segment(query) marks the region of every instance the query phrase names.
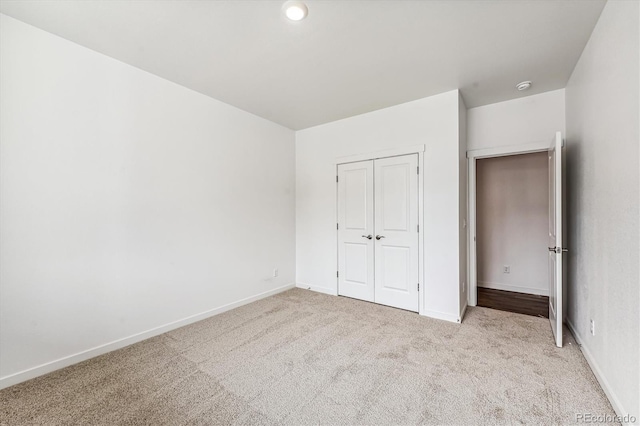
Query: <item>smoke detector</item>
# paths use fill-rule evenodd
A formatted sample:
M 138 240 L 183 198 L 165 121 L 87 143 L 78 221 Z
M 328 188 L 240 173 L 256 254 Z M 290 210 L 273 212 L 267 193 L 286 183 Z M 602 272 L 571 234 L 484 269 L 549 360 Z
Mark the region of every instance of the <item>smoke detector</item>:
M 518 83 L 516 86 L 517 90 L 522 91 L 529 89 L 531 87 L 532 83 L 531 81 L 525 81 Z

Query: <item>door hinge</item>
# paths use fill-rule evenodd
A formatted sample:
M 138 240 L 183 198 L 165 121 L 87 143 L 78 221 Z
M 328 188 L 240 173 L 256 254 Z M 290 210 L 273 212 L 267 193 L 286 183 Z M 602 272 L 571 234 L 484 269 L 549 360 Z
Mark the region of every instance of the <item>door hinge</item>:
M 417 174 L 419 174 L 419 166 L 417 166 Z
M 417 231 L 419 234 L 419 223 L 417 226 Z
M 339 229 L 339 223 L 337 223 L 337 228 L 335 229 Z
M 336 273 L 337 278 L 339 278 L 339 271 L 337 271 L 337 275 Z
M 418 282 L 417 287 L 418 291 L 420 291 L 420 285 Z
M 336 182 L 340 181 L 339 180 L 338 176 L 336 176 Z

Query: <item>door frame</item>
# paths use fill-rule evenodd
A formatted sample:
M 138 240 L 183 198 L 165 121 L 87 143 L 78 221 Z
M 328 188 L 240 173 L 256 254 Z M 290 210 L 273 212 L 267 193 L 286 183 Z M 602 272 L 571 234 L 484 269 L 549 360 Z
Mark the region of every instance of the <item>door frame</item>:
M 476 181 L 476 163 L 477 159 L 493 158 L 513 155 L 517 155 L 542 152 L 548 152 L 549 148 L 549 141 L 541 141 L 526 144 L 471 150 L 467 150 L 468 168 L 468 231 L 467 235 L 468 259 L 468 285 L 467 302 L 469 306 L 477 306 L 477 257 L 476 238 L 477 234 L 476 209 L 477 182 Z
M 424 161 L 425 145 L 413 145 L 415 146 L 402 147 L 358 154 L 336 157 L 334 163 L 334 168 L 335 176 L 338 177 L 338 165 L 356 162 L 392 157 L 416 154 L 418 155 L 419 178 L 418 179 L 418 223 L 419 227 L 418 238 L 418 261 L 419 265 L 418 277 L 420 281 L 420 289 L 418 293 L 419 303 L 418 315 L 425 315 L 425 305 L 424 250 Z M 335 222 L 338 223 L 338 194 L 337 187 L 338 183 L 336 181 L 335 186 Z M 335 237 L 336 257 L 336 271 L 339 271 L 338 244 L 338 230 L 336 229 Z M 336 296 L 338 293 L 339 280 L 336 275 Z

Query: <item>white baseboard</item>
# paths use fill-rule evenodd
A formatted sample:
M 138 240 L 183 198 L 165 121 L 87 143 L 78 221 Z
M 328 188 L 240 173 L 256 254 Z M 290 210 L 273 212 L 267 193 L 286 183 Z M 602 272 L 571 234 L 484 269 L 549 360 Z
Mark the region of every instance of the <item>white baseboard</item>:
M 460 323 L 462 318 L 457 315 L 441 312 L 433 310 L 428 310 L 428 309 L 424 311 L 424 316 L 426 316 L 437 319 L 442 320 L 443 320 L 455 323 Z
M 522 293 L 549 296 L 548 288 L 543 289 L 539 288 L 516 286 L 499 283 L 490 282 L 478 281 L 477 286 L 480 287 L 508 291 Z
M 54 371 L 86 360 L 130 345 L 164 333 L 202 320 L 230 310 L 267 297 L 277 294 L 295 287 L 293 283 L 265 292 L 219 307 L 172 322 L 164 325 L 117 340 L 68 356 L 0 378 L 0 389 L 5 388 Z
M 462 322 L 464 318 L 468 305 L 469 304 L 465 302 L 465 303 L 461 311 L 460 316 L 460 322 Z
M 337 290 L 326 287 L 315 286 L 303 283 L 297 283 L 296 286 L 298 288 L 310 290 L 322 293 L 336 296 L 338 295 Z
M 587 346 L 585 346 L 584 341 L 572 323 L 568 319 L 565 323 L 575 338 L 576 342 L 578 343 L 583 354 L 601 387 L 609 400 L 617 415 L 623 418 L 630 414 L 623 407 L 616 395 L 613 391 Z M 630 423 L 622 423 L 625 424 L 632 424 Z

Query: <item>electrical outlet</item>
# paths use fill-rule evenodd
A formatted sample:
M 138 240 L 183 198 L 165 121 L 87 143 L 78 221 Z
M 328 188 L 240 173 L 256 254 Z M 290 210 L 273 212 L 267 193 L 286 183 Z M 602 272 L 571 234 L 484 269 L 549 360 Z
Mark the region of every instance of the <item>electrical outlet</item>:
M 504 265 L 503 268 L 503 273 L 508 274 L 510 273 L 510 265 Z
M 276 268 L 274 269 L 273 270 L 273 276 L 274 278 L 279 276 L 278 275 L 279 272 L 277 268 Z
M 595 322 L 592 318 L 590 321 L 590 334 L 593 336 L 595 336 Z

